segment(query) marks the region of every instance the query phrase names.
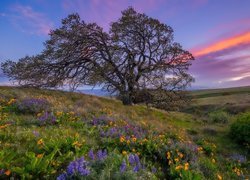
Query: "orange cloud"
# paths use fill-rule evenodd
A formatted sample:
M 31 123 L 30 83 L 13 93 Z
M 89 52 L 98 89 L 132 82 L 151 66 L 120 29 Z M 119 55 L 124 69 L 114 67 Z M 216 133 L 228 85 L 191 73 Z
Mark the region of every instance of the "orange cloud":
M 250 43 L 250 32 L 247 32 L 236 36 L 225 39 L 210 45 L 202 49 L 198 50 L 196 50 L 192 51 L 195 57 L 206 55 L 210 53 L 216 52 L 219 51 L 233 47 L 238 46 L 236 45 L 246 44 Z

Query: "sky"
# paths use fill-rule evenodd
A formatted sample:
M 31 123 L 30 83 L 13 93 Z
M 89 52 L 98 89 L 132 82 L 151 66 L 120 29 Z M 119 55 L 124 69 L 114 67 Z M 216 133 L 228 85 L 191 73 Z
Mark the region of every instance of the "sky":
M 108 32 L 110 22 L 115 21 L 120 17 L 121 11 L 130 6 L 134 7 L 138 12 L 144 13 L 151 17 L 156 18 L 174 29 L 174 37 L 175 41 L 181 44 L 183 48 L 191 52 L 195 58 L 189 71 L 195 79 L 194 88 L 220 88 L 250 85 L 250 0 L 0 0 L 0 62 L 10 59 L 15 61 L 27 55 L 34 55 L 40 53 L 43 49 L 43 42 L 49 38 L 48 34 L 50 30 L 59 27 L 61 23 L 61 19 L 66 18 L 68 14 L 77 12 L 85 22 L 96 22 Z M 5 85 L 10 83 L 6 77 L 0 72 L 0 85 Z

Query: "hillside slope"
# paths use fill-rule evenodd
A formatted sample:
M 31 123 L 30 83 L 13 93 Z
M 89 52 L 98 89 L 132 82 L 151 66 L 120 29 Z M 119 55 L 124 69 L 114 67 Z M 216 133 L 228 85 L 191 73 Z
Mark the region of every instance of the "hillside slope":
M 198 112 L 194 110 L 201 105 L 196 102 L 205 97 L 197 97 L 197 91 L 193 104 L 183 112 L 167 112 L 139 105 L 129 106 L 124 106 L 117 100 L 76 93 L 48 90 L 41 90 L 28 88 L 0 87 L 0 177 L 31 178 L 52 179 L 57 177 L 63 179 L 77 177 L 83 177 L 89 179 L 158 179 L 169 178 L 174 179 L 178 178 L 185 179 L 241 179 L 247 177 L 248 158 L 247 150 L 233 142 L 228 135 L 230 125 L 234 120 L 234 115 L 229 114 L 227 123 L 210 123 L 210 114 L 218 110 L 222 111 L 221 106 L 211 110 L 200 108 Z

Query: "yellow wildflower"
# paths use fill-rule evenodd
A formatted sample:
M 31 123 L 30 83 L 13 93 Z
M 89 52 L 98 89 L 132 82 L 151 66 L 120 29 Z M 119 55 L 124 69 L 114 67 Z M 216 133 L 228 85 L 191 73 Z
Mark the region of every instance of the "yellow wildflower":
M 44 143 L 43 139 L 41 139 L 37 141 L 37 145 L 43 145 Z
M 38 113 L 37 116 L 37 117 L 41 117 L 42 115 L 42 113 Z
M 6 124 L 1 126 L 0 125 L 0 129 L 3 129 L 9 126 L 10 126 L 10 124 Z
M 57 111 L 56 114 L 56 116 L 62 116 L 63 114 L 63 112 L 59 111 Z
M 218 173 L 217 176 L 218 180 L 222 180 L 222 175 L 221 177 Z
M 179 158 L 177 158 L 173 159 L 177 162 L 179 162 Z
M 79 147 L 83 145 L 77 141 L 76 141 L 71 145 Z
M 135 137 L 133 137 L 132 140 L 134 142 L 136 142 L 137 138 Z
M 184 166 L 184 170 L 188 170 L 189 168 L 189 163 L 185 163 Z
M 198 152 L 200 152 L 204 149 L 201 147 L 199 147 L 197 148 Z
M 183 158 L 184 155 L 182 153 L 178 153 L 179 157 L 182 158 Z
M 122 151 L 123 156 L 124 155 L 127 155 L 127 152 L 126 151 Z
M 11 173 L 10 169 L 9 171 L 8 169 L 5 173 L 5 175 L 9 176 Z
M 181 165 L 177 166 L 176 166 L 175 170 L 178 170 L 183 168 L 183 166 Z
M 124 136 L 122 136 L 121 135 L 120 140 L 121 143 L 125 141 L 126 140 Z
M 13 98 L 9 100 L 7 104 L 10 105 L 12 104 L 17 100 Z
M 167 153 L 167 159 L 170 159 L 171 155 L 169 151 Z
M 212 162 L 215 163 L 216 162 L 215 159 L 212 159 Z
M 39 154 L 35 157 L 40 158 L 44 157 L 43 156 L 43 154 Z

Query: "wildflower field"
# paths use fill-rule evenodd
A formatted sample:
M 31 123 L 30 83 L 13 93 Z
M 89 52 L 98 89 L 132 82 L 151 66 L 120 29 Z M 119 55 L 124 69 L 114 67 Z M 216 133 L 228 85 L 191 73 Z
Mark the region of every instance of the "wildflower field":
M 217 99 L 216 106 L 211 106 L 211 100 L 198 99 L 211 97 L 198 97 L 190 107 L 180 112 L 166 112 L 141 105 L 124 106 L 117 100 L 61 91 L 43 90 L 8 87 L 0 87 L 0 179 L 57 179 L 61 180 L 68 179 L 171 179 L 220 179 L 249 179 L 249 132 L 244 129 L 250 120 L 250 111 L 249 107 L 250 101 L 248 94 L 244 95 L 244 109 L 241 105 L 235 113 L 236 107 L 223 104 Z M 244 118 L 239 122 L 243 123 L 244 139 L 239 141 L 230 135 L 231 131 L 238 128 L 237 123 L 232 126 L 240 117 Z

